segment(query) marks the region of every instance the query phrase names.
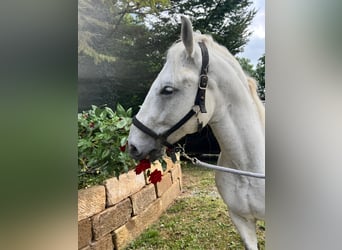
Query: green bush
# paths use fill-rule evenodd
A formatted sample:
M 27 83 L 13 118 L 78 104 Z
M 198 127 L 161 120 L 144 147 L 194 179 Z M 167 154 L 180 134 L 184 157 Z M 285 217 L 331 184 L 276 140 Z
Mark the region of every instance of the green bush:
M 83 188 L 102 183 L 106 179 L 115 176 L 118 178 L 120 174 L 125 173 L 129 170 L 135 167 L 136 163 L 125 151 L 130 126 L 132 122 L 132 109 L 125 110 L 119 103 L 115 112 L 111 109 L 107 107 L 102 107 L 92 106 L 92 109 L 78 114 L 78 176 L 79 178 L 78 187 Z

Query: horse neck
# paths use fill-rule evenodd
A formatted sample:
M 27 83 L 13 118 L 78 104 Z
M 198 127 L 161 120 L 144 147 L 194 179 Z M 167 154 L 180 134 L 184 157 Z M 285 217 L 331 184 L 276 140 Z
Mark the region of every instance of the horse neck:
M 264 127 L 258 111 L 257 104 L 253 99 L 247 88 L 242 87 L 245 85 L 236 83 L 235 87 L 226 87 L 230 84 L 226 82 L 217 83 L 218 88 L 214 89 L 215 101 L 215 110 L 209 123 L 217 139 L 221 149 L 220 164 L 239 169 L 263 173 L 265 166 L 265 148 Z M 235 81 L 242 81 L 236 78 Z

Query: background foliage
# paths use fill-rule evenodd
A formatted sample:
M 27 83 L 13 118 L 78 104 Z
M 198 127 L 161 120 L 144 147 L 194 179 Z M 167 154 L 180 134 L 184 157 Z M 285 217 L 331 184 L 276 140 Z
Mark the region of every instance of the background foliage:
M 137 112 L 139 106 L 142 102 L 151 84 L 161 69 L 165 59 L 165 53 L 172 43 L 179 38 L 180 31 L 179 18 L 180 14 L 186 15 L 192 19 L 194 29 L 213 36 L 215 40 L 227 47 L 232 54 L 241 52 L 251 33 L 248 28 L 256 12 L 252 7 L 252 0 L 211 0 L 207 1 L 201 0 L 187 1 L 165 0 L 136 0 L 132 1 L 124 0 L 79 0 L 79 31 L 78 35 L 79 45 L 78 53 L 79 59 L 79 111 L 89 109 L 92 104 L 100 105 L 106 104 L 113 109 L 118 101 L 124 106 L 133 108 L 133 113 Z
M 258 83 L 258 91 L 259 97 L 263 100 L 265 100 L 265 54 L 258 59 L 258 62 L 255 69 L 250 60 L 246 58 L 240 58 L 236 57 L 245 72 L 250 76 L 256 79 Z

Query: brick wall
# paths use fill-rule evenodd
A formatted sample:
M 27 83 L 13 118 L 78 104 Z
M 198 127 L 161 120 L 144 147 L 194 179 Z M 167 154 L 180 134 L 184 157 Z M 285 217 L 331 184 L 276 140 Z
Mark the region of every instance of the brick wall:
M 105 181 L 104 185 L 96 186 L 78 191 L 78 248 L 82 250 L 102 250 L 123 249 L 130 242 L 142 233 L 143 230 L 158 219 L 180 193 L 182 186 L 182 176 L 180 164 L 173 164 L 171 160 L 166 158 L 168 168 L 164 171 L 162 181 L 155 185 L 148 182 L 145 174 L 136 175 L 133 170 L 120 176 L 119 180 L 112 178 Z M 161 170 L 161 166 L 158 163 L 152 166 L 152 169 L 157 168 Z

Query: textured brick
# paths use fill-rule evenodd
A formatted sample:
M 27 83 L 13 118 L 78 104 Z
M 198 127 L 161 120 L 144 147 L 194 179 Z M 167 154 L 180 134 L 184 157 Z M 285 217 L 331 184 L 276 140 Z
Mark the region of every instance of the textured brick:
M 161 199 L 157 199 L 140 214 L 131 218 L 126 224 L 114 231 L 113 235 L 114 237 L 114 241 L 115 249 L 122 249 L 130 242 L 142 233 L 149 225 L 153 223 L 161 216 L 162 212 L 162 208 Z
M 119 180 L 115 177 L 107 180 L 105 181 L 105 185 L 107 193 L 107 206 L 112 206 L 126 198 L 132 194 L 135 193 L 145 186 L 145 179 L 143 174 L 136 175 L 135 171 L 130 171 L 126 174 L 124 174 L 120 175 Z
M 172 184 L 171 175 L 170 173 L 166 173 L 162 178 L 161 182 L 159 182 L 156 184 L 157 194 L 158 197 L 161 197 L 166 190 L 169 189 Z
M 133 206 L 133 214 L 136 215 L 140 213 L 150 204 L 157 198 L 156 193 L 155 186 L 152 184 L 146 186 L 138 192 L 132 195 L 131 198 Z
M 180 159 L 180 154 L 178 153 L 176 153 L 176 156 L 177 162 L 176 163 L 173 163 L 170 157 L 164 157 L 164 159 L 167 163 L 167 168 L 165 172 L 168 172 L 174 168 L 178 163 Z
M 112 236 L 113 235 L 109 234 L 96 241 L 92 242 L 90 245 L 90 249 L 93 250 L 113 250 L 114 248 L 113 242 L 112 240 Z
M 104 186 L 93 186 L 93 187 L 86 189 L 82 189 L 78 191 L 78 221 L 88 218 L 104 210 L 105 208 L 106 197 L 105 190 Z
M 78 248 L 81 248 L 86 246 L 89 245 L 92 239 L 92 235 L 91 220 L 92 219 L 88 218 L 78 222 Z
M 176 165 L 175 163 L 174 169 L 173 167 L 170 171 L 172 177 L 172 181 L 173 183 L 177 181 L 178 180 L 179 180 L 180 186 L 181 189 L 182 187 L 182 176 L 181 167 L 179 163 L 177 163 Z
M 132 212 L 132 205 L 130 199 L 127 199 L 123 201 L 112 207 L 108 208 L 104 211 L 98 214 L 93 217 L 93 229 L 94 237 L 96 240 L 105 235 L 116 229 L 126 223 L 131 216 Z
M 80 250 L 91 250 L 90 246 L 86 246 L 86 247 L 79 249 Z
M 181 191 L 180 187 L 179 180 L 175 182 L 174 182 L 171 187 L 167 190 L 165 192 L 161 197 L 162 205 L 162 211 L 165 211 L 170 205 L 174 200 L 174 199 L 178 197 Z

